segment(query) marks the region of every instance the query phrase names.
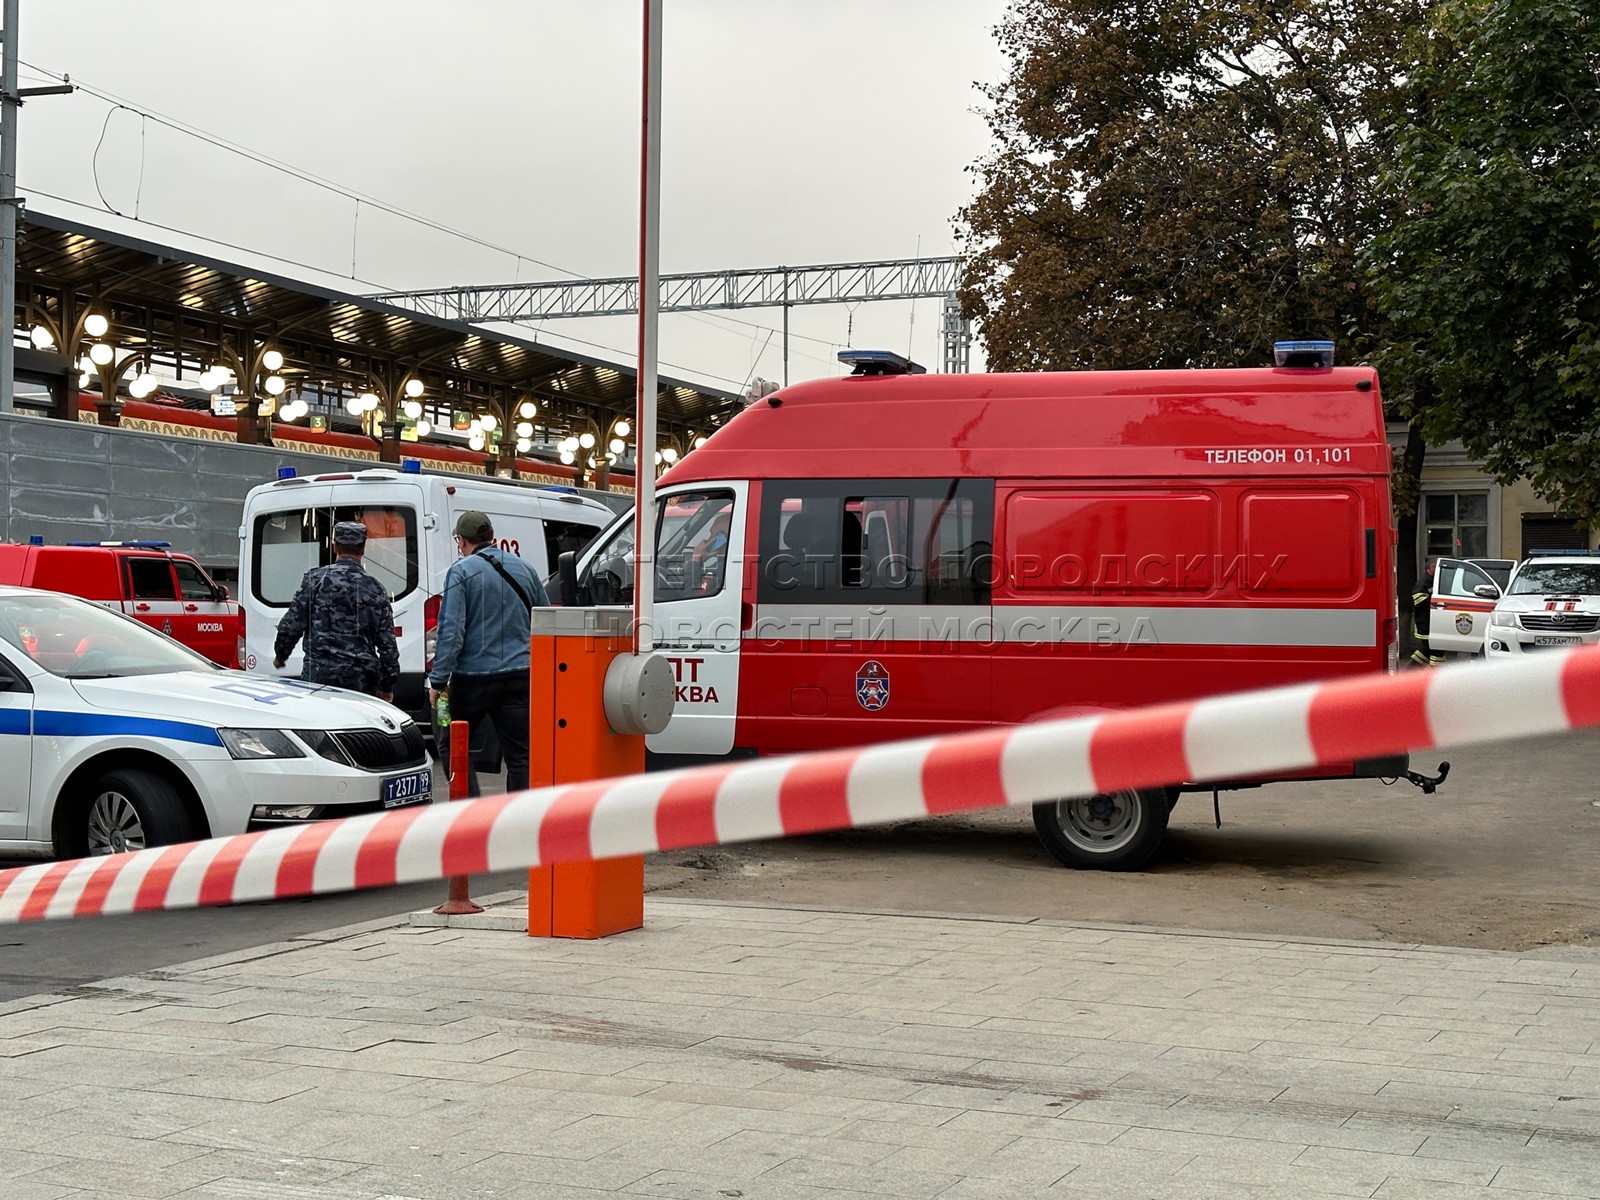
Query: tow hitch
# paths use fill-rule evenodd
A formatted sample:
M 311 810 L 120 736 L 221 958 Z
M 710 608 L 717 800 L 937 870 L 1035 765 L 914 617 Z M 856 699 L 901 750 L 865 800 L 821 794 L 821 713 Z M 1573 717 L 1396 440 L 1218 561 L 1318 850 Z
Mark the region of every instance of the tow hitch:
M 1430 795 L 1434 793 L 1439 785 L 1444 782 L 1450 772 L 1450 764 L 1447 760 L 1439 764 L 1437 775 L 1431 777 L 1414 771 L 1408 771 L 1404 774 L 1404 778 L 1414 785 L 1420 788 L 1424 794 Z

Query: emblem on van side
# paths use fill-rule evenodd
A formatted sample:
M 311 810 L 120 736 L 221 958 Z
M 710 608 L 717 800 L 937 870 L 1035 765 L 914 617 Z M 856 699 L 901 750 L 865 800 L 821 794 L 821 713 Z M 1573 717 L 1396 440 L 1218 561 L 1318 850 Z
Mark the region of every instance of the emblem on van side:
M 855 677 L 857 700 L 866 711 L 879 711 L 886 707 L 890 696 L 890 675 L 880 662 L 870 659 L 859 667 Z
M 1455 625 L 1458 633 L 1465 635 L 1471 633 L 1473 621 L 1471 615 L 1466 613 L 1459 613 L 1455 619 Z

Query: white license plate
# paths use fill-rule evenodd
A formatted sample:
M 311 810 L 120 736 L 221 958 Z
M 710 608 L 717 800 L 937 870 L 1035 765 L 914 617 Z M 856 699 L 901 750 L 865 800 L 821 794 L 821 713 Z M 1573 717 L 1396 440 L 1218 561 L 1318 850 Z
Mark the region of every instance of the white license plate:
M 426 801 L 431 797 L 432 769 L 422 769 L 402 775 L 387 778 L 382 781 L 381 799 L 385 809 Z
M 1580 637 L 1571 635 L 1542 635 L 1534 637 L 1533 644 L 1537 646 L 1555 646 L 1576 645 L 1580 643 Z

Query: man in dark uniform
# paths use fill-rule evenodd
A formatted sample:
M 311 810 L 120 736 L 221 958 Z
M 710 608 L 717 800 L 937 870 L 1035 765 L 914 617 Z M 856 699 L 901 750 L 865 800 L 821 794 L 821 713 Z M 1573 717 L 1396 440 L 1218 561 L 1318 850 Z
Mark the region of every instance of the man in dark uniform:
M 364 569 L 362 561 L 367 535 L 366 526 L 358 522 L 338 522 L 333 531 L 334 563 L 307 571 L 279 626 L 274 647 L 274 667 L 280 669 L 303 635 L 305 642 L 303 680 L 364 692 L 390 702 L 400 669 L 391 602 L 384 586 Z

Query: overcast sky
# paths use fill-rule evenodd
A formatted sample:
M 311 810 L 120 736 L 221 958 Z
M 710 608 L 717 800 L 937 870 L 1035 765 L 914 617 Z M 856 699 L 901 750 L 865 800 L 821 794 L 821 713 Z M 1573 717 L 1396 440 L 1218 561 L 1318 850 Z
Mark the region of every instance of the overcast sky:
M 175 120 L 510 251 L 490 249 L 394 217 L 171 130 L 85 93 L 28 101 L 21 118 L 18 189 L 38 208 L 113 227 L 136 212 L 151 240 L 177 240 L 162 225 L 291 260 L 321 272 L 395 289 L 636 272 L 641 0 L 160 0 L 21 0 L 20 59 Z M 989 146 L 977 84 L 995 81 L 1004 69 L 992 35 L 1005 0 L 665 0 L 662 258 L 663 272 L 816 264 L 953 253 L 952 217 L 973 193 L 969 167 Z M 938 368 L 940 303 L 934 300 L 791 308 L 790 379 L 839 373 L 834 354 L 841 344 L 897 349 Z M 662 316 L 662 372 L 736 390 L 750 377 L 781 378 L 781 314 L 767 309 Z M 547 321 L 539 339 L 630 362 L 635 320 Z M 217 247 L 216 256 L 248 261 L 242 252 Z M 23 85 L 44 82 L 25 65 Z

